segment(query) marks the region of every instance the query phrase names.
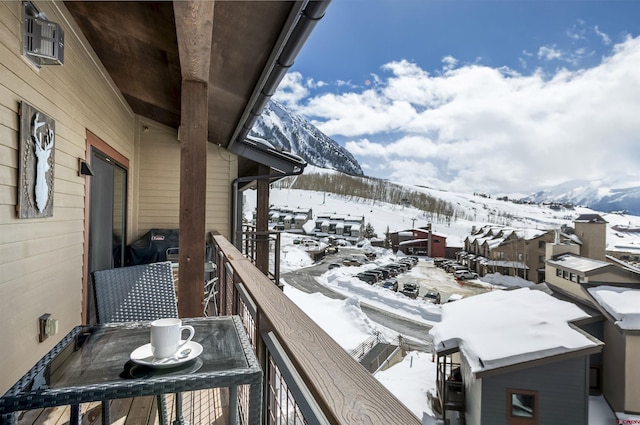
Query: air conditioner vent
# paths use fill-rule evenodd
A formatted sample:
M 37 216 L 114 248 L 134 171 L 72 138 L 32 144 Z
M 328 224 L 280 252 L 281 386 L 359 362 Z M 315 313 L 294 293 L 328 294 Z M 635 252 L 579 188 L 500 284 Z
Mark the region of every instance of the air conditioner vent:
M 47 65 L 62 65 L 64 60 L 64 33 L 60 25 L 42 18 L 42 15 L 32 16 L 25 12 L 23 30 L 23 54 L 38 66 Z

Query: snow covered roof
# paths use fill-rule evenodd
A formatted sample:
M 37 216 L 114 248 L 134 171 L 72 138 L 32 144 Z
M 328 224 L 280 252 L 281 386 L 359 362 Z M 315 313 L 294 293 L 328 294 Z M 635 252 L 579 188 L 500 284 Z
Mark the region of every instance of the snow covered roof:
M 640 289 L 616 287 L 603 285 L 595 287 L 587 288 L 589 292 L 600 305 L 616 320 L 615 324 L 621 329 L 628 330 L 640 330 Z
M 444 304 L 442 308 L 442 320 L 431 329 L 430 333 L 433 337 L 436 350 L 441 352 L 457 348 L 466 359 L 474 374 L 557 355 L 577 352 L 587 348 L 599 349 L 601 342 L 570 326 L 568 322 L 589 317 L 585 312 L 574 304 L 559 300 L 542 291 L 521 288 L 509 291 L 494 291 L 466 298 L 457 302 Z
M 556 267 L 567 268 L 578 272 L 587 273 L 603 268 L 612 267 L 611 263 L 584 257 L 577 256 L 572 254 L 563 254 L 554 259 L 551 259 L 546 262 Z
M 497 260 L 486 260 L 482 262 L 483 265 L 492 266 L 506 267 L 510 268 L 529 269 L 529 267 L 524 263 L 519 261 Z
M 407 237 L 411 237 L 413 236 L 413 232 L 409 231 L 400 231 L 402 232 L 398 232 L 398 236 Z
M 428 241 L 428 239 L 412 239 L 410 240 L 402 241 L 397 245 L 410 245 L 423 243 L 427 243 Z

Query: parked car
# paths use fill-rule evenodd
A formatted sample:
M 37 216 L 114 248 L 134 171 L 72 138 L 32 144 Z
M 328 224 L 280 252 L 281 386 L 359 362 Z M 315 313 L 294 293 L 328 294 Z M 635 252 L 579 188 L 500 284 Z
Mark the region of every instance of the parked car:
M 344 260 L 343 261 L 343 265 L 350 266 L 362 266 L 360 265 L 364 264 L 357 259 L 353 258 L 348 258 Z
M 391 265 L 397 269 L 400 274 L 409 270 L 409 266 L 408 265 L 403 263 L 396 262 Z
M 326 253 L 329 254 L 334 254 L 339 252 L 339 251 L 338 247 L 334 246 L 330 246 L 326 248 Z
M 375 269 L 370 269 L 363 272 L 366 273 L 373 274 L 377 277 L 378 281 L 380 281 L 384 279 L 384 276 L 382 272 Z
M 372 252 L 365 252 L 365 254 L 364 255 L 368 258 L 366 259 L 372 260 L 376 258 L 377 256 L 377 254 L 376 253 L 371 251 Z
M 467 270 L 468 272 L 468 268 L 466 266 L 460 265 L 452 265 L 451 267 L 450 265 L 447 271 L 452 274 L 458 271 L 462 271 Z
M 329 271 L 331 269 L 342 267 L 341 266 L 341 264 L 337 263 L 330 263 L 328 266 Z
M 386 266 L 381 266 L 381 268 L 386 269 L 389 273 L 390 277 L 395 277 L 398 275 L 398 271 L 396 268 L 392 267 L 389 265 L 384 265 Z
M 439 267 L 443 268 L 446 271 L 450 265 L 454 265 L 460 264 L 453 260 L 445 260 L 439 264 Z
M 439 292 L 435 291 L 428 291 L 424 296 L 425 299 L 436 304 L 440 304 L 441 302 L 441 297 Z
M 382 283 L 382 287 L 385 288 L 390 289 L 396 292 L 398 291 L 398 283 L 397 279 L 395 279 L 391 278 L 386 280 Z
M 387 279 L 391 277 L 389 269 L 388 269 L 381 267 L 377 267 L 372 270 L 378 272 L 382 273 L 383 279 Z
M 377 278 L 375 275 L 368 273 L 362 272 L 364 273 L 358 273 L 356 276 L 357 278 L 370 284 L 373 284 L 377 282 Z
M 437 267 L 442 267 L 444 262 L 449 261 L 444 258 L 440 257 L 436 257 L 438 258 L 434 258 L 434 265 Z
M 400 292 L 406 296 L 414 299 L 417 298 L 419 290 L 417 284 L 415 283 L 410 282 L 404 284 L 402 289 Z
M 399 260 L 398 259 L 398 263 L 403 264 L 407 266 L 407 269 L 409 269 L 413 268 L 414 264 L 412 260 L 409 258 L 403 258 Z
M 457 281 L 458 280 L 473 279 L 477 279 L 478 277 L 477 273 L 469 271 L 470 270 L 460 270 L 462 271 L 457 271 L 453 274 Z

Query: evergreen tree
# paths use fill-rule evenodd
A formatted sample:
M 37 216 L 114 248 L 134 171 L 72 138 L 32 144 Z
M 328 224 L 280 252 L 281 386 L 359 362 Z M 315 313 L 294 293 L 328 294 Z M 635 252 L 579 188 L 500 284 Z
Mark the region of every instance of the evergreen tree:
M 364 231 L 364 235 L 363 235 L 365 239 L 371 239 L 377 237 L 377 236 L 373 227 L 370 222 L 366 224 Z
M 387 249 L 391 248 L 391 238 L 389 226 L 387 226 L 385 234 L 384 245 L 383 245 L 385 249 Z

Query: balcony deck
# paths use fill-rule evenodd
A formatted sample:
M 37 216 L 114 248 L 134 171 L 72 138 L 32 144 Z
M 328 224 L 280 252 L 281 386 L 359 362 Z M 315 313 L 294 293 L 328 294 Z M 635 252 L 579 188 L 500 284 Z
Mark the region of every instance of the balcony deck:
M 183 416 L 188 424 L 228 425 L 228 391 L 224 389 L 211 390 L 183 393 Z M 110 406 L 111 424 L 116 425 L 160 425 L 157 414 L 157 404 L 154 396 L 112 400 Z M 18 418 L 18 425 L 68 425 L 70 409 L 68 405 L 59 407 L 21 412 Z M 82 425 L 101 424 L 102 407 L 100 402 L 82 404 Z M 175 417 L 174 404 L 174 395 L 167 395 L 167 410 L 171 413 L 169 423 L 172 423 Z

